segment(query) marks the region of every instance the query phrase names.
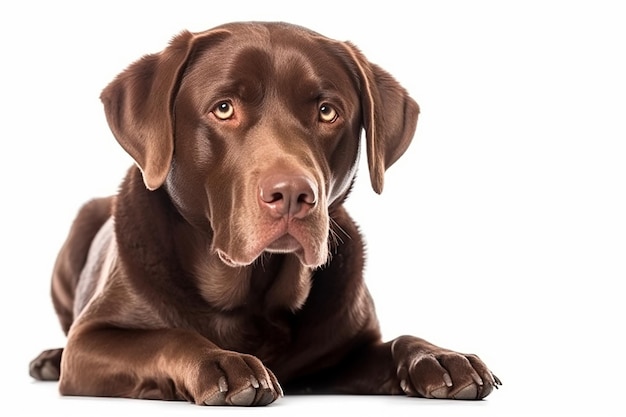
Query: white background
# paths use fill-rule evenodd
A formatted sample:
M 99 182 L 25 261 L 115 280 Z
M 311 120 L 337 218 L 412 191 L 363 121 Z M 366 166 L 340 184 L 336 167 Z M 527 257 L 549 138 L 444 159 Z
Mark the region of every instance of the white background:
M 620 2 L 596 1 L 457 1 L 298 2 L 246 1 L 110 1 L 102 2 L 33 1 L 3 2 L 0 11 L 1 228 L 0 232 L 2 363 L 1 389 L 5 415 L 104 415 L 210 413 L 218 415 L 252 410 L 205 409 L 184 403 L 58 397 L 55 383 L 34 383 L 27 375 L 28 362 L 43 349 L 64 345 L 49 297 L 49 279 L 53 261 L 78 207 L 90 197 L 114 193 L 130 161 L 109 132 L 98 97 L 102 88 L 120 71 L 143 54 L 160 51 L 173 35 L 186 28 L 197 32 L 232 20 L 282 20 L 306 26 L 334 38 L 354 41 L 369 58 L 393 74 L 422 105 L 416 138 L 406 155 L 387 172 L 384 194 L 377 196 L 369 186 L 367 172 L 362 170 L 348 207 L 366 234 L 369 258 L 366 278 L 375 299 L 386 339 L 409 332 L 450 348 L 479 354 L 505 384 L 483 402 L 457 402 L 378 397 L 290 397 L 257 412 L 266 415 L 337 414 L 335 410 L 406 415 L 625 415 L 624 388 L 624 280 L 626 273 L 626 15 Z

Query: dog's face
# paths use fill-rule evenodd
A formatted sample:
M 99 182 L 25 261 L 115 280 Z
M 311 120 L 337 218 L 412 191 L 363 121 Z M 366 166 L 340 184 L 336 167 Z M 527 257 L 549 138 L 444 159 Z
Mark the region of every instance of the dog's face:
M 175 133 L 175 149 L 172 167 L 166 181 L 167 188 L 180 210 L 190 221 L 200 224 L 207 220 L 214 233 L 213 246 L 225 262 L 235 265 L 250 264 L 264 252 L 295 252 L 305 266 L 318 266 L 328 258 L 329 206 L 346 194 L 355 172 L 361 124 L 358 85 L 346 66 L 325 43 L 317 39 L 276 31 L 272 34 L 262 28 L 255 28 L 242 36 L 226 36 L 207 45 L 189 63 L 174 103 Z
M 164 187 L 181 214 L 189 223 L 204 231 L 212 241 L 213 248 L 225 263 L 234 266 L 249 265 L 265 252 L 294 252 L 305 266 L 315 267 L 324 264 L 329 254 L 330 213 L 348 194 L 356 171 L 361 129 L 366 127 L 369 164 L 373 187 L 380 193 L 384 170 L 399 158 L 409 144 L 414 131 L 418 112 L 417 105 L 389 75 L 370 63 L 350 44 L 331 40 L 301 28 L 283 24 L 248 24 L 230 24 L 201 34 L 182 33 L 160 54 L 146 57 L 129 68 L 105 89 L 102 96 L 110 125 L 118 140 L 137 162 L 148 188 Z

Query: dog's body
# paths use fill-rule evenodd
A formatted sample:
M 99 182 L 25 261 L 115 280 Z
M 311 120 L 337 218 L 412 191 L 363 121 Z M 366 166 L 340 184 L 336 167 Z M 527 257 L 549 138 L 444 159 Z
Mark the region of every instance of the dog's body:
M 31 363 L 31 375 L 38 379 L 59 379 L 62 394 L 191 400 L 199 404 L 265 405 L 283 395 L 279 382 L 289 391 L 406 395 L 438 398 L 484 399 L 499 382 L 476 356 L 459 354 L 407 335 L 383 344 L 372 300 L 362 279 L 363 244 L 357 228 L 342 206 L 355 177 L 361 128 L 365 128 L 368 160 L 373 189 L 381 193 L 384 171 L 404 153 L 414 134 L 419 108 L 392 77 L 368 61 L 351 44 L 328 39 L 305 29 L 284 24 L 245 23 L 227 25 L 199 34 L 181 33 L 162 53 L 146 56 L 123 72 L 101 94 L 110 126 L 118 141 L 137 163 L 128 173 L 117 196 L 92 201 L 82 208 L 58 257 L 52 281 L 53 302 L 69 341 L 64 349 L 47 350 Z

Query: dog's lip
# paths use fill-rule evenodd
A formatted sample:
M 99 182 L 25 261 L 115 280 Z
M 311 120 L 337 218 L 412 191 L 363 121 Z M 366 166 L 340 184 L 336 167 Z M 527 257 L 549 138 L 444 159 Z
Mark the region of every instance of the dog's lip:
M 268 245 L 265 250 L 269 252 L 286 253 L 291 252 L 295 252 L 303 249 L 301 244 L 295 237 L 288 233 L 286 233 L 276 239 Z
M 231 267 L 242 267 L 246 266 L 250 264 L 250 262 L 244 262 L 236 260 L 224 251 L 216 248 L 216 252 L 221 260 L 227 265 Z
M 213 249 L 225 264 L 232 267 L 241 267 L 253 264 L 263 253 L 272 254 L 293 254 L 298 257 L 304 266 L 311 267 L 317 267 L 326 259 L 326 253 L 322 248 L 318 248 L 316 242 L 308 236 L 312 232 L 300 224 L 286 223 L 280 224 L 274 224 L 266 228 L 265 232 L 250 239 L 246 245 L 227 246 L 215 245 Z
M 317 267 L 320 263 L 320 253 L 317 252 L 303 236 L 301 231 L 294 230 L 285 233 L 274 240 L 270 244 L 265 247 L 264 251 L 270 253 L 291 253 L 296 255 L 305 266 L 310 267 Z
M 269 243 L 257 249 L 258 251 L 254 258 L 258 257 L 262 252 L 275 253 L 294 253 L 301 256 L 305 251 L 301 243 L 295 237 L 288 233 L 284 233 Z M 216 248 L 216 252 L 222 261 L 226 264 L 232 267 L 239 267 L 248 265 L 253 262 L 253 259 L 237 259 L 225 251 L 218 248 Z
M 286 233 L 273 241 L 265 247 L 264 251 L 270 253 L 284 253 L 282 254 L 290 253 L 294 254 L 299 258 L 303 265 L 310 267 L 314 267 L 318 265 L 319 261 L 316 257 L 315 252 L 312 248 L 307 248 L 300 239 L 290 233 Z

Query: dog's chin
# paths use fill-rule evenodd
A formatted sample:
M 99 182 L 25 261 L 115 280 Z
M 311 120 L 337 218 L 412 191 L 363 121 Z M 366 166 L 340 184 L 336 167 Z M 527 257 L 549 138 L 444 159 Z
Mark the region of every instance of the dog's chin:
M 300 243 L 300 241 L 290 234 L 285 234 L 267 244 L 247 254 L 240 254 L 236 256 L 220 249 L 215 249 L 222 262 L 231 267 L 244 267 L 252 264 L 265 253 L 274 254 L 294 254 L 300 261 L 303 266 L 311 268 L 315 268 L 320 266 L 326 262 L 327 253 L 310 247 L 306 247 Z

